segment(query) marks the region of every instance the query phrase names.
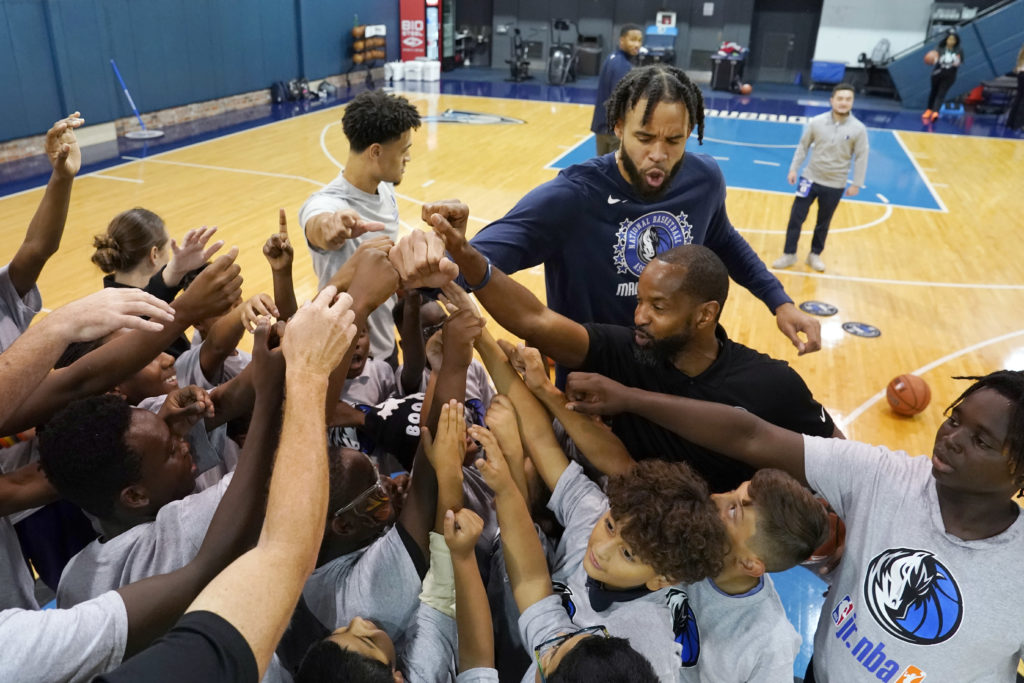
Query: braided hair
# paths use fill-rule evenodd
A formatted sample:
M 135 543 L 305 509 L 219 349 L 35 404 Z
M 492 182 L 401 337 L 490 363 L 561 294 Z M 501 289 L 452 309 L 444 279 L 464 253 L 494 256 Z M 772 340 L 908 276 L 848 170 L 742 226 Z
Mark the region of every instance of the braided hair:
M 698 142 L 702 144 L 704 125 L 704 106 L 702 94 L 698 86 L 691 81 L 684 71 L 676 67 L 662 64 L 656 64 L 633 69 L 620 80 L 606 104 L 607 119 L 612 125 L 625 119 L 626 113 L 636 107 L 641 100 L 647 101 L 642 121 L 643 125 L 649 121 L 657 104 L 664 102 L 672 103 L 681 102 L 687 107 L 690 129 L 697 128 Z
M 981 389 L 992 389 L 1010 401 L 1012 405 L 1006 441 L 1001 445 L 1003 453 L 1008 459 L 1011 466 L 1015 484 L 1018 488 L 1018 495 L 1024 495 L 1024 371 L 999 370 L 984 376 L 955 376 L 954 379 L 976 380 L 946 410 L 946 414 L 961 403 L 970 395 Z

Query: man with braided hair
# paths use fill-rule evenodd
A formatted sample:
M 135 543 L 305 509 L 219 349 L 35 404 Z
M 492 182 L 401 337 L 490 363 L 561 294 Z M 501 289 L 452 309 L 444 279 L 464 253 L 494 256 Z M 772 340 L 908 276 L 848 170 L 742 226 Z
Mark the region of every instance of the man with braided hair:
M 575 321 L 632 325 L 639 275 L 654 256 L 675 246 L 692 243 L 707 245 L 724 261 L 731 276 L 757 296 L 775 313 L 779 328 L 803 354 L 820 349 L 820 324 L 797 309 L 779 282 L 729 222 L 725 206 L 725 182 L 719 167 L 709 155 L 686 151 L 686 141 L 695 128 L 700 143 L 705 125 L 702 92 L 680 69 L 662 64 L 633 69 L 619 82 L 607 104 L 608 119 L 622 143 L 618 151 L 564 169 L 557 177 L 529 192 L 507 215 L 485 227 L 472 241 L 472 245 L 504 272 L 510 273 L 544 263 L 548 306 Z M 443 202 L 424 206 L 424 218 L 437 211 L 463 232 L 468 211 Z M 479 280 L 466 284 L 481 287 Z

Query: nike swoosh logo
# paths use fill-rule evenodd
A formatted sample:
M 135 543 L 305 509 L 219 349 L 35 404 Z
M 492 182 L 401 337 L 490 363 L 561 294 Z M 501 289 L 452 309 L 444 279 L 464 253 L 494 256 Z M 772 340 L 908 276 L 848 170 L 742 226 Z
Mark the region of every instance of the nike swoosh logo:
M 824 407 L 822 405 L 821 411 L 820 418 L 823 423 L 827 422 L 826 421 L 826 415 Z
M 607 203 L 610 205 L 619 203 L 624 201 L 626 200 L 614 198 L 610 194 L 607 199 Z

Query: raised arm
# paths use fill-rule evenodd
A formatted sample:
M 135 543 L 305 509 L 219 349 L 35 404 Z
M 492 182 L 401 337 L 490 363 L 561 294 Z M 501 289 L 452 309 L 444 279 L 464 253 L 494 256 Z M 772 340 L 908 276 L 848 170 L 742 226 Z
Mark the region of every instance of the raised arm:
M 406 290 L 402 296 L 402 320 L 399 332 L 403 364 L 400 379 L 400 390 L 404 396 L 418 391 L 422 378 L 422 374 L 426 364 L 425 342 L 423 335 L 420 313 L 422 301 L 421 294 L 416 290 Z
M 9 272 L 12 283 L 20 297 L 24 297 L 34 287 L 43 267 L 59 247 L 66 221 L 73 181 L 81 166 L 81 153 L 74 131 L 85 122 L 77 111 L 67 117 L 55 123 L 46 134 L 45 151 L 53 169 L 42 199 L 28 227 L 24 240 L 10 263 Z
M 194 322 L 223 313 L 239 299 L 242 281 L 239 266 L 233 263 L 238 250 L 233 248 L 230 253 L 220 257 L 200 274 L 186 291 L 171 304 L 175 318 L 157 331 L 141 329 L 122 336 L 89 353 L 69 366 L 50 373 L 30 396 L 0 426 L 0 432 L 7 434 L 18 432 L 45 422 L 56 411 L 74 399 L 107 391 L 146 365 Z
M 435 233 L 444 240 L 444 245 L 452 259 L 459 267 L 464 281 L 476 291 L 479 300 L 496 322 L 516 336 L 526 339 L 529 344 L 569 368 L 579 367 L 585 359 L 589 345 L 589 335 L 583 326 L 549 309 L 526 288 L 489 263 L 486 258 L 466 241 L 465 236 L 453 227 L 446 218 L 438 212 L 428 217 Z
M 171 244 L 172 257 L 162 272 L 162 277 L 165 285 L 169 288 L 177 288 L 186 274 L 203 266 L 223 245 L 224 241 L 218 241 L 207 247 L 208 242 L 217 231 L 217 227 L 208 227 L 204 226 L 187 231 L 180 246 L 172 237 Z
M 269 237 L 263 248 L 263 253 L 269 264 L 272 271 L 274 294 L 274 302 L 278 310 L 277 318 L 288 320 L 296 312 L 298 307 L 295 295 L 292 274 L 293 248 L 288 236 L 286 212 L 282 207 L 279 211 L 279 231 Z
M 386 227 L 383 223 L 365 220 L 355 210 L 346 208 L 338 211 L 318 213 L 307 219 L 304 228 L 306 237 L 312 245 L 323 251 L 328 251 L 340 249 L 346 241 L 360 236 L 368 232 L 383 231 Z
M 487 459 L 477 459 L 476 465 L 487 483 L 495 493 L 495 504 L 509 579 L 515 600 L 520 612 L 551 594 L 551 580 L 544 554 L 526 503 L 515 484 L 497 442 L 487 429 L 472 425 L 470 429 L 470 436 L 480 442 L 487 454 Z
M 493 623 L 486 592 L 479 570 L 474 549 L 483 527 L 483 520 L 474 512 L 466 508 L 457 512 L 448 510 L 444 519 L 444 537 L 450 551 L 454 574 L 456 599 L 456 619 L 458 634 L 458 669 L 459 673 L 475 668 L 494 667 Z
M 253 361 L 249 367 L 255 370 L 256 400 L 248 436 L 242 450 L 234 477 L 217 508 L 196 557 L 182 569 L 119 588 L 128 616 L 128 639 L 125 658 L 145 647 L 173 624 L 207 584 L 230 563 L 256 543 L 263 520 L 266 484 L 269 478 L 281 422 L 284 363 L 280 349 L 269 349 L 271 335 L 268 324 L 265 320 L 256 330 Z
M 523 377 L 524 382 L 533 394 L 555 418 L 559 420 L 576 446 L 593 466 L 607 476 L 613 476 L 624 473 L 634 466 L 635 462 L 623 443 L 608 427 L 594 418 L 568 408 L 566 396 L 551 383 L 547 371 L 546 364 L 537 349 L 520 345 L 514 346 L 503 340 L 499 344 L 512 365 Z
M 174 320 L 174 311 L 168 304 L 140 290 L 132 289 L 106 289 L 60 307 L 31 327 L 0 355 L 0 423 L 6 422 L 42 382 L 69 344 L 101 338 L 118 329 L 129 328 L 157 333 Z M 21 430 L 14 429 L 3 432 L 10 434 Z M 151 319 L 146 320 L 138 316 L 146 316 Z
M 336 291 L 328 286 L 292 318 L 281 346 L 286 360 L 286 396 L 284 421 L 268 498 L 266 515 L 258 545 L 221 572 L 200 594 L 187 611 L 211 611 L 232 624 L 240 632 L 252 650 L 262 676 L 299 597 L 303 584 L 314 568 L 327 514 L 328 488 L 326 429 L 323 409 L 328 375 L 342 358 L 356 334 L 349 295 L 341 294 L 334 302 Z
M 570 409 L 591 414 L 612 415 L 624 412 L 636 414 L 669 430 L 698 445 L 736 459 L 756 468 L 770 467 L 784 470 L 803 483 L 807 483 L 804 465 L 803 437 L 799 434 L 773 425 L 742 409 L 725 405 L 627 387 L 600 375 L 589 373 L 570 373 L 566 391 Z

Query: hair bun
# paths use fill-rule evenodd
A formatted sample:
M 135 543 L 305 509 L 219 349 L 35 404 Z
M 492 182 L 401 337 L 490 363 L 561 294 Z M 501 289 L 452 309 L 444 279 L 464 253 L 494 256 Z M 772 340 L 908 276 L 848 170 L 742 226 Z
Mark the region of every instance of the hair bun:
M 94 236 L 93 245 L 96 250 L 91 258 L 92 262 L 99 266 L 102 271 L 107 274 L 113 273 L 124 268 L 124 256 L 116 239 L 108 234 L 101 234 Z

